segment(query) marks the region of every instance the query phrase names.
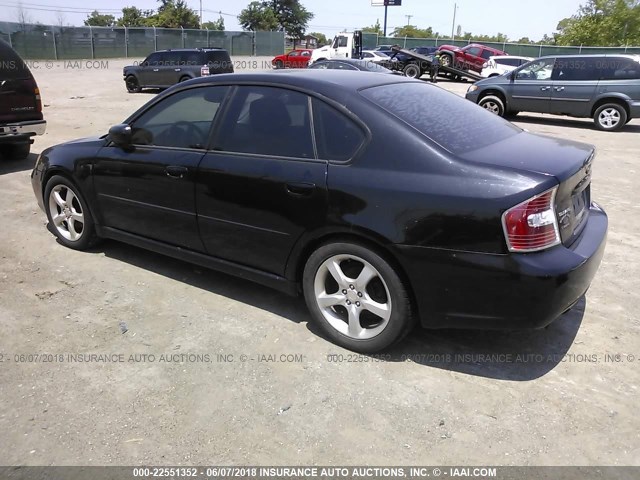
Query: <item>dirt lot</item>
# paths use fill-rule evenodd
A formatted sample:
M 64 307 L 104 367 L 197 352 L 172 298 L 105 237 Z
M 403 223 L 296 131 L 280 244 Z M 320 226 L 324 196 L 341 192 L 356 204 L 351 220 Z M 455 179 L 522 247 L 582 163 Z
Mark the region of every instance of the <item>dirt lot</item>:
M 45 227 L 45 216 L 36 205 L 28 176 L 38 153 L 51 144 L 106 131 L 152 97 L 152 93 L 127 95 L 121 75 L 122 60 L 109 60 L 107 69 L 86 68 L 85 62 L 41 64 L 33 71 L 42 91 L 49 131 L 36 141 L 28 162 L 0 161 L 0 196 L 5 199 L 4 226 L 0 231 L 0 465 L 275 464 L 350 464 L 640 465 L 640 420 L 638 415 L 640 375 L 640 268 L 640 192 L 637 186 L 640 152 L 640 120 L 634 120 L 621 134 L 594 131 L 591 121 L 524 115 L 515 123 L 531 131 L 593 143 L 600 150 L 594 167 L 593 196 L 610 214 L 610 233 L 604 261 L 588 295 L 575 309 L 543 331 L 519 333 L 417 331 L 386 359 L 354 356 L 316 336 L 302 299 L 295 299 L 253 284 L 112 241 L 88 253 L 62 248 Z M 441 86 L 463 95 L 468 85 L 442 82 Z M 111 355 L 109 363 L 77 354 Z

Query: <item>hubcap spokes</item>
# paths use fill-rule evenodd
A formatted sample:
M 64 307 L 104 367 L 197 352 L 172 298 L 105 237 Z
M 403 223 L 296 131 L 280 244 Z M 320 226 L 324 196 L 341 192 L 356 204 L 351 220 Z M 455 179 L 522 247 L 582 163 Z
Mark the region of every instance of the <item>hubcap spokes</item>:
M 324 317 L 332 327 L 342 334 L 355 339 L 370 339 L 381 333 L 388 324 L 391 314 L 391 297 L 387 286 L 384 280 L 377 270 L 368 262 L 354 255 L 336 255 L 326 260 L 317 271 L 314 284 L 314 291 L 317 303 Z M 372 296 L 372 281 L 377 281 L 378 291 Z M 351 263 L 349 273 L 345 273 L 343 266 L 347 262 Z M 353 273 L 359 268 L 358 274 Z
M 620 119 L 620 115 L 618 111 L 614 109 L 606 109 L 601 112 L 600 116 L 600 120 L 601 124 L 605 125 L 605 126 L 610 128 L 615 126 L 619 123 Z
M 52 222 L 58 233 L 64 238 L 71 241 L 76 241 L 80 239 L 84 230 L 84 215 L 79 200 L 72 190 L 63 185 L 58 185 L 52 189 L 49 199 L 49 206 Z

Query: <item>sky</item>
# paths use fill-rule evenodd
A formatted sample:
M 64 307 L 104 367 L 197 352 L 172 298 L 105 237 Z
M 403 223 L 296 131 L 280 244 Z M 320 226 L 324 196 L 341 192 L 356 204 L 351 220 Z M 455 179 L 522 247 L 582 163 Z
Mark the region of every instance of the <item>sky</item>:
M 551 34 L 560 20 L 576 13 L 583 0 L 402 0 L 402 6 L 388 8 L 388 32 L 409 22 L 421 28 L 431 27 L 447 37 L 451 35 L 453 20 L 454 4 L 457 4 L 455 24 L 461 26 L 462 30 L 480 34 L 504 33 L 511 39 L 515 40 L 525 36 L 535 40 L 542 38 L 544 34 Z M 0 21 L 17 21 L 20 2 L 30 19 L 46 24 L 59 24 L 82 25 L 89 12 L 96 9 L 103 13 L 117 14 L 125 6 L 134 5 L 141 9 L 155 9 L 159 2 L 152 0 L 0 0 Z M 375 24 L 377 19 L 384 24 L 384 7 L 373 7 L 370 0 L 302 0 L 302 4 L 315 15 L 309 26 L 308 32 L 320 32 L 330 37 L 343 30 L 351 30 Z M 216 20 L 222 12 L 227 30 L 241 30 L 236 17 L 240 11 L 248 5 L 249 0 L 202 0 L 203 21 Z M 186 0 L 190 7 L 198 12 L 200 7 L 200 0 Z

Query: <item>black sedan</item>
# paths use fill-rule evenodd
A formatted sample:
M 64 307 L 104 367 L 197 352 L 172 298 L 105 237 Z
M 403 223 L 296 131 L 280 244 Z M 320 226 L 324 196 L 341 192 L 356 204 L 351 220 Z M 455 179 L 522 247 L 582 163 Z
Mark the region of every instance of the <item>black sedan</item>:
M 603 256 L 608 222 L 605 212 L 590 199 L 593 147 L 580 143 L 530 134 L 462 98 L 426 83 L 391 75 L 307 70 L 215 76 L 181 83 L 154 98 L 106 135 L 69 142 L 43 151 L 31 175 L 35 195 L 61 245 L 83 250 L 100 238 L 115 239 L 265 284 L 289 293 L 303 293 L 314 321 L 335 343 L 360 352 L 376 352 L 403 338 L 418 320 L 425 328 L 481 328 L 510 329 L 543 327 L 572 307 L 586 293 Z
M 314 63 L 309 66 L 308 69 L 331 70 L 339 70 L 362 71 L 377 73 L 384 73 L 393 74 L 395 72 L 369 59 L 355 59 L 342 58 L 338 59 L 322 60 Z

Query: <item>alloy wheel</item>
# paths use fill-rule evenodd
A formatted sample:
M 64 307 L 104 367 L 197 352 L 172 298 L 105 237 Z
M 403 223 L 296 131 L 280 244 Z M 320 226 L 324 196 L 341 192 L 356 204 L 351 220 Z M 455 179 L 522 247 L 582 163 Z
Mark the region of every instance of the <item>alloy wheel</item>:
M 74 242 L 79 241 L 84 233 L 85 221 L 84 213 L 80 201 L 75 193 L 66 185 L 59 184 L 52 189 L 49 196 L 49 207 L 52 223 L 59 235 L 68 240 Z

